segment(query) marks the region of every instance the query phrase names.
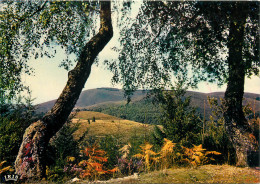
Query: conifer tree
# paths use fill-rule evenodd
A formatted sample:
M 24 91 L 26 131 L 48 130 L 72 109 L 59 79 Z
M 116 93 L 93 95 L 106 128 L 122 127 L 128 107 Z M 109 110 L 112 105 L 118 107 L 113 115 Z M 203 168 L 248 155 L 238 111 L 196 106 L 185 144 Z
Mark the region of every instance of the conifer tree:
M 159 102 L 161 103 L 162 114 L 161 121 L 162 126 L 163 124 L 163 129 L 166 138 L 174 142 L 175 143 L 179 143 L 185 146 L 191 147 L 193 143 L 194 144 L 200 143 L 201 139 L 201 134 L 200 136 L 201 128 L 201 122 L 199 116 L 194 108 L 190 106 L 190 97 L 185 97 L 185 90 L 180 87 L 182 86 L 177 86 L 177 88 L 169 91 L 164 91 L 157 97 Z

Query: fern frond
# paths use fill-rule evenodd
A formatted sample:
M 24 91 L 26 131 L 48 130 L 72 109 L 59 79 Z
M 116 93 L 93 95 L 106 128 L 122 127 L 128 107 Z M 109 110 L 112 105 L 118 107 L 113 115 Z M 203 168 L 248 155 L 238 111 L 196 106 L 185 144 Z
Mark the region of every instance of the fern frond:
M 0 174 L 4 173 L 5 172 L 10 170 L 11 168 L 11 166 L 6 166 L 8 167 L 3 167 L 5 168 L 0 169 Z
M 216 151 L 208 151 L 204 154 L 207 155 L 211 155 L 209 154 L 216 155 L 221 155 L 221 153 Z

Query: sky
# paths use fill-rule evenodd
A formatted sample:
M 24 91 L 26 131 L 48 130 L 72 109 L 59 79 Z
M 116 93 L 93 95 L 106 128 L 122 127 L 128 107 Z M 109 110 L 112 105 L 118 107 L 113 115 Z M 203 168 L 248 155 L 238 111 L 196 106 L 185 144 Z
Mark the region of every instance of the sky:
M 23 79 L 25 84 L 29 86 L 32 92 L 32 97 L 35 98 L 34 103 L 36 104 L 45 102 L 50 100 L 57 99 L 65 86 L 68 77 L 68 73 L 65 69 L 58 67 L 59 63 L 62 59 L 64 57 L 64 53 L 61 51 L 59 51 L 55 58 L 50 59 L 45 58 L 34 60 L 30 60 L 30 64 L 34 69 L 34 76 L 24 76 Z M 113 86 L 111 80 L 113 74 L 101 64 L 103 60 L 109 57 L 113 57 L 114 52 L 110 47 L 106 47 L 99 55 L 100 59 L 100 63 L 98 66 L 93 64 L 92 68 L 91 73 L 87 81 L 83 90 L 98 88 L 103 87 L 108 87 L 123 88 L 119 85 Z M 217 85 L 211 83 L 203 82 L 198 84 L 198 89 L 189 89 L 189 90 L 207 93 L 222 91 L 226 91 L 226 85 L 219 88 Z M 246 79 L 245 84 L 245 92 L 257 93 L 260 94 L 260 78 L 257 76 L 255 76 L 250 79 Z M 111 46 L 114 44 L 110 44 L 106 46 Z
M 62 49 L 58 48 L 56 56 L 53 58 L 46 58 L 30 59 L 29 64 L 34 70 L 34 75 L 31 76 L 25 75 L 22 77 L 24 84 L 29 86 L 32 92 L 31 95 L 34 100 L 34 104 L 42 103 L 50 100 L 57 99 L 65 86 L 67 81 L 68 75 L 68 71 L 58 66 L 63 59 L 65 59 L 65 53 Z M 92 68 L 91 73 L 87 81 L 83 90 L 104 87 L 108 87 L 123 88 L 119 85 L 113 86 L 111 83 L 111 79 L 113 75 L 109 70 L 105 68 L 102 64 L 105 59 L 113 59 L 117 58 L 117 53 L 111 49 L 118 44 L 119 30 L 117 29 L 114 20 L 113 24 L 114 30 L 114 35 L 112 39 L 106 46 L 99 55 L 99 65 L 93 65 Z M 226 85 L 219 88 L 217 85 L 210 83 L 204 82 L 200 82 L 197 89 L 189 89 L 189 90 L 207 93 L 222 91 L 226 91 Z M 250 79 L 246 79 L 245 84 L 245 92 L 257 93 L 260 94 L 260 76 L 254 76 Z M 132 17 L 136 16 L 140 3 L 138 2 L 134 9 L 133 7 Z M 114 14 L 112 18 L 116 16 Z

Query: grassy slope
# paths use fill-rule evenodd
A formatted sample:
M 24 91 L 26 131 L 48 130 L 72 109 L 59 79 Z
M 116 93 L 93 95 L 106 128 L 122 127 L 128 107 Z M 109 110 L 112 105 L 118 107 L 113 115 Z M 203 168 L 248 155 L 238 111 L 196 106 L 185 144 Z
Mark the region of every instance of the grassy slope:
M 149 125 L 146 125 L 132 121 L 128 120 L 123 120 L 119 118 L 101 113 L 97 112 L 85 111 L 80 111 L 72 121 L 74 123 L 80 123 L 80 126 L 79 130 L 75 132 L 75 138 L 82 136 L 84 132 L 88 131 L 87 136 L 93 136 L 98 137 L 102 136 L 111 135 L 119 139 L 121 139 L 122 142 L 127 143 L 131 136 L 143 136 L 147 135 L 153 130 L 153 126 Z M 92 121 L 93 115 L 97 121 L 93 122 Z M 90 124 L 88 123 L 88 119 L 90 119 Z
M 144 173 L 140 174 L 139 180 L 127 180 L 123 183 L 260 183 L 260 171 L 255 169 L 249 168 L 239 168 L 234 166 L 224 165 L 205 165 L 197 168 L 183 168 L 169 169 L 161 171 L 155 171 L 148 173 Z

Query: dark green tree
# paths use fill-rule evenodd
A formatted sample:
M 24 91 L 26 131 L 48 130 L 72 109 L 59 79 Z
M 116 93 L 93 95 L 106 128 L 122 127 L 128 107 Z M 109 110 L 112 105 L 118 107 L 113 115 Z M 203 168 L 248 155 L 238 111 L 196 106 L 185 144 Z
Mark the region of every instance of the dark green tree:
M 119 155 L 119 151 L 120 145 L 115 137 L 109 135 L 101 139 L 99 143 L 100 147 L 102 150 L 106 151 L 106 155 L 108 160 L 106 164 L 107 168 L 112 169 L 114 168 L 118 161 Z
M 74 139 L 73 134 L 78 130 L 79 126 L 78 124 L 72 124 L 70 120 L 69 119 L 53 138 L 50 144 L 50 147 L 53 152 L 52 159 L 53 162 L 55 162 L 55 165 L 61 167 L 59 168 L 63 169 L 66 163 L 66 158 L 70 156 L 71 157 L 78 157 L 80 152 L 78 142 Z
M 135 22 L 121 31 L 121 42 L 122 46 L 120 53 L 119 60 L 107 62 L 111 66 L 118 66 L 110 69 L 115 73 L 114 80 L 124 82 L 124 88 L 130 91 L 142 87 L 150 88 L 153 87 L 167 86 L 172 81 L 173 75 L 178 79 L 185 80 L 189 85 L 194 86 L 200 81 L 207 81 L 216 83 L 220 85 L 227 83 L 227 89 L 225 95 L 225 105 L 226 109 L 224 115 L 225 123 L 225 127 L 230 139 L 236 150 L 237 161 L 237 165 L 242 166 L 247 166 L 247 153 L 256 148 L 249 136 L 251 130 L 246 120 L 242 110 L 242 100 L 244 92 L 244 81 L 246 76 L 259 75 L 259 19 L 258 15 L 259 9 L 259 2 L 254 1 L 246 2 L 179 2 L 174 1 L 160 2 L 152 2 L 146 1 Z
M 179 86 L 176 88 L 169 91 L 162 91 L 162 94 L 157 95 L 158 100 L 161 104 L 162 114 L 160 124 L 164 125 L 163 126 L 163 130 L 167 139 L 171 140 L 175 143 L 179 143 L 184 146 L 192 147 L 192 143 L 196 145 L 201 143 L 201 133 L 202 123 L 200 119 L 199 114 L 197 114 L 196 109 L 190 106 L 190 97 L 184 97 L 185 92 L 186 91 Z
M 160 150 L 164 142 L 164 138 L 166 138 L 166 134 L 163 132 L 162 128 L 161 128 L 157 125 L 155 125 L 154 128 L 153 132 L 151 134 L 151 144 L 153 144 L 156 151 Z

